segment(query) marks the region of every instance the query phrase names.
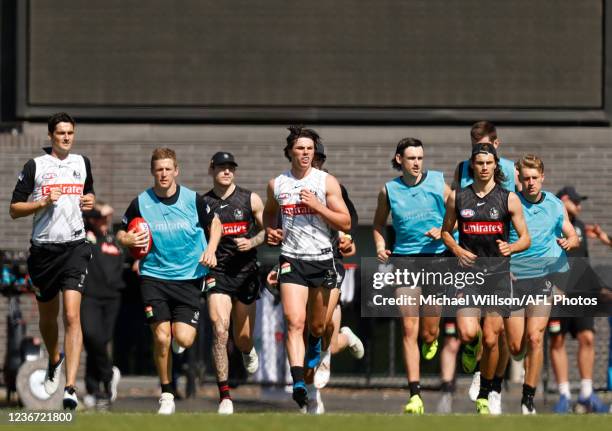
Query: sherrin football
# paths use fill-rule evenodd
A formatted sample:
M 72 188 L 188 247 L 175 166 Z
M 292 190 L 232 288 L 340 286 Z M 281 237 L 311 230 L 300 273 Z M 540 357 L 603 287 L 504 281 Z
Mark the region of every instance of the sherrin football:
M 152 237 L 150 229 L 148 223 L 141 217 L 137 217 L 132 219 L 128 226 L 128 231 L 135 230 L 136 233 L 144 232 L 148 232 L 148 244 L 144 247 L 130 247 L 129 250 L 132 256 L 136 259 L 141 259 L 147 255 L 150 250 L 152 246 Z

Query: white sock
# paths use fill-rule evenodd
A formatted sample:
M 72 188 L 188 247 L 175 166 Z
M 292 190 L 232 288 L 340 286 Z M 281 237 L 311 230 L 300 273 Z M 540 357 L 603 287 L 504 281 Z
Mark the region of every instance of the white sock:
M 564 383 L 559 383 L 558 387 L 559 393 L 560 395 L 564 395 L 569 399 L 571 399 L 571 396 L 569 382 L 562 382 Z
M 587 399 L 591 396 L 593 391 L 592 384 L 592 379 L 582 379 L 580 383 L 580 395 L 579 395 L 581 399 Z

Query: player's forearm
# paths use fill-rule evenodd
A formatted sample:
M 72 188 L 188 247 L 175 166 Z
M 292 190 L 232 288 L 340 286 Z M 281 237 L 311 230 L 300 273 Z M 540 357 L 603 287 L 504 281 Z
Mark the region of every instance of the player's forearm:
M 386 242 L 383 234 L 382 233 L 383 227 L 379 225 L 374 225 L 373 228 L 373 237 L 375 245 L 376 250 L 377 252 L 386 249 Z
M 448 231 L 443 229 L 441 233 L 441 238 L 447 249 L 451 251 L 454 255 L 458 255 L 459 246 L 455 240 L 452 234 Z
M 209 239 L 207 249 L 214 252 L 216 251 L 222 235 L 222 225 L 218 218 L 215 218 L 211 224 L 210 231 Z
M 521 235 L 517 241 L 513 243 L 509 244 L 511 253 L 512 254 L 516 253 L 521 252 L 529 248 L 531 244 L 531 242 L 529 234 L 525 233 L 525 234 Z
M 44 200 L 37 200 L 39 201 L 27 202 L 17 202 L 10 205 L 9 213 L 12 219 L 28 216 L 35 213 L 46 206 Z
M 340 231 L 349 231 L 351 228 L 351 219 L 348 213 L 334 211 L 325 206 L 321 206 L 317 212 L 332 229 Z
M 253 248 L 257 247 L 263 243 L 265 239 L 265 229 L 264 231 L 263 229 L 259 231 L 257 235 L 249 239 Z

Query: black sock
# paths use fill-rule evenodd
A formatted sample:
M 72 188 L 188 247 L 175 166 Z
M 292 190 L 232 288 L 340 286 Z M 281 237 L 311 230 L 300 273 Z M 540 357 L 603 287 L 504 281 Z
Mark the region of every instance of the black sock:
M 76 391 L 76 387 L 74 386 L 65 386 L 64 389 L 64 391 L 68 391 L 71 395 L 75 393 Z
M 304 367 L 298 366 L 292 366 L 294 367 L 290 367 L 290 371 L 293 381 L 294 384 L 300 381 L 304 381 Z
M 483 378 L 481 374 L 480 383 L 480 388 L 479 393 L 477 397 L 477 399 L 488 399 L 488 396 L 491 390 L 492 380 L 484 378 Z
M 498 376 L 494 376 L 492 380 L 492 383 L 491 390 L 497 392 L 497 393 L 501 393 L 502 389 L 503 376 L 499 377 Z
M 449 382 L 443 381 L 441 385 L 441 388 L 442 392 L 447 393 L 454 393 L 454 382 L 452 381 Z
M 227 399 L 225 398 L 230 398 L 231 400 L 230 392 L 230 388 L 228 384 L 228 383 L 227 379 L 226 381 L 221 381 L 217 382 L 219 393 L 220 400 Z
M 419 381 L 415 381 L 413 382 L 409 382 L 410 397 L 414 396 L 415 395 L 420 395 L 420 385 Z
M 523 387 L 522 392 L 523 398 L 529 397 L 533 397 L 535 396 L 536 388 L 528 385 L 527 384 L 523 384 Z
M 162 382 L 161 387 L 162 394 L 163 393 L 170 393 L 174 395 L 174 389 L 172 383 L 163 384 Z

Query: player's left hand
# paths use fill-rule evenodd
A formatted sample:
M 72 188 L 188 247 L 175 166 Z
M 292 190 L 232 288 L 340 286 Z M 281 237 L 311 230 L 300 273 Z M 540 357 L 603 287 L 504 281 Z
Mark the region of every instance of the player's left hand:
M 557 240 L 556 240 L 559 246 L 563 249 L 567 251 L 568 250 L 570 245 L 567 239 L 565 238 L 557 238 Z
M 498 245 L 498 248 L 502 256 L 509 256 L 511 255 L 511 251 L 510 244 L 507 242 L 498 239 L 496 241 Z
M 349 256 L 354 254 L 356 250 L 355 245 L 350 235 L 341 235 L 339 238 L 338 248 L 341 254 L 345 257 Z
M 236 244 L 239 251 L 244 252 L 245 252 L 253 248 L 253 247 L 251 239 L 242 237 L 240 238 L 234 238 L 234 240 Z
M 208 247 L 202 254 L 201 258 L 200 259 L 200 264 L 207 267 L 212 268 L 216 267 L 217 263 L 215 252 L 211 251 Z
M 82 211 L 88 211 L 93 210 L 95 202 L 95 195 L 91 194 L 87 194 L 80 197 L 80 204 Z
M 441 230 L 440 228 L 436 228 L 434 227 L 425 233 L 425 236 L 427 236 L 435 240 L 440 240 L 441 238 Z
M 311 191 L 305 188 L 303 188 L 300 192 L 300 200 L 307 206 L 315 211 L 322 206 L 321 202 L 317 199 L 316 195 Z

